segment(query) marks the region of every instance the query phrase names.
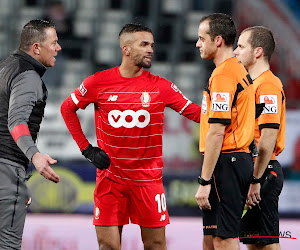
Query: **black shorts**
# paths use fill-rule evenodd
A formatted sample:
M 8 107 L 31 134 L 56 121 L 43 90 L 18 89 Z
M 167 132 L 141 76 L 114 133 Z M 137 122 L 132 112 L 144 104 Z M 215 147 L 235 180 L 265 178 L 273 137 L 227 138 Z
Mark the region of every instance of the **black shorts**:
M 245 244 L 268 244 L 279 243 L 279 221 L 278 206 L 279 196 L 281 192 L 283 185 L 283 174 L 281 166 L 278 161 L 272 160 L 269 164 L 263 175 L 261 184 L 263 185 L 267 176 L 268 176 L 271 171 L 277 172 L 277 178 L 268 183 L 265 190 L 261 192 L 261 200 L 259 204 L 260 208 L 256 206 L 250 210 L 248 210 L 242 219 L 240 234 L 240 241 Z M 259 236 L 267 236 L 271 238 L 264 238 L 266 237 L 259 238 Z M 249 238 L 242 238 L 244 237 L 251 237 Z M 273 238 L 269 236 L 275 236 Z
M 240 222 L 250 183 L 250 179 L 253 173 L 253 163 L 251 155 L 249 153 L 239 152 L 234 153 L 221 153 L 213 173 L 213 182 L 211 186 L 211 191 L 209 197 L 209 201 L 211 205 L 211 210 L 203 210 L 203 229 L 204 235 L 212 235 L 224 238 L 235 238 L 239 236 Z

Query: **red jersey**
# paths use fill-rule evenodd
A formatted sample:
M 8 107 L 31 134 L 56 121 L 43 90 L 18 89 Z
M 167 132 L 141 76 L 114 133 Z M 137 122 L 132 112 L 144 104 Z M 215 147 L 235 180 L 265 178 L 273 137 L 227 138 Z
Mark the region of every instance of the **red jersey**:
M 79 108 L 83 109 L 91 103 L 95 104 L 95 116 L 96 134 L 99 147 L 105 151 L 111 160 L 111 164 L 109 168 L 102 171 L 98 170 L 98 174 L 103 174 L 109 178 L 117 182 L 138 185 L 147 185 L 162 181 L 163 158 L 162 151 L 162 143 L 164 112 L 166 106 L 171 108 L 192 120 L 199 122 L 201 109 L 199 105 L 193 104 L 183 95 L 174 84 L 167 80 L 144 70 L 140 76 L 132 78 L 125 78 L 120 75 L 119 70 L 119 66 L 111 69 L 99 72 L 85 79 L 78 89 L 75 90 L 71 95 L 72 100 Z

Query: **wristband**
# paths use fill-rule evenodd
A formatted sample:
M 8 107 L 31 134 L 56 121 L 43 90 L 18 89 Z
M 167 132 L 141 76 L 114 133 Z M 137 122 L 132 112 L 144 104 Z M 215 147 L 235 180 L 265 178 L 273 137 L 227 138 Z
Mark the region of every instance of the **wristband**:
M 200 175 L 198 178 L 198 183 L 203 186 L 205 186 L 211 184 L 212 180 L 212 178 L 211 178 L 208 180 L 203 179 Z
M 260 179 L 255 177 L 255 176 L 252 175 L 251 180 L 250 178 L 250 183 L 253 184 L 260 183 Z

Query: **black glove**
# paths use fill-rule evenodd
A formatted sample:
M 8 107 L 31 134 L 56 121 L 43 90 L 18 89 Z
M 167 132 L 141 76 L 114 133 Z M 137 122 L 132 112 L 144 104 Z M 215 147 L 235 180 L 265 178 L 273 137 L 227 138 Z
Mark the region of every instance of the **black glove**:
M 87 149 L 81 151 L 83 156 L 85 156 L 87 160 L 91 162 L 94 166 L 101 170 L 106 169 L 108 168 L 110 164 L 110 160 L 106 153 L 101 149 L 98 147 L 93 147 L 90 143 L 89 145 L 87 148 Z

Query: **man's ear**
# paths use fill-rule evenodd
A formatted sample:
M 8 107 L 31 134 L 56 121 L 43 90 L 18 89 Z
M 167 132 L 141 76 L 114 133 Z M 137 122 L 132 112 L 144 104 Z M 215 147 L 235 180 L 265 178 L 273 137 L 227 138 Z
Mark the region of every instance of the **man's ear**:
M 258 47 L 254 49 L 254 53 L 257 59 L 258 58 L 259 58 L 263 56 L 264 52 L 262 47 Z
M 219 47 L 223 44 L 221 43 L 225 40 L 222 38 L 223 37 L 219 35 L 215 37 L 215 42 L 217 47 Z
M 39 43 L 34 43 L 32 46 L 33 53 L 37 55 L 41 54 L 40 53 L 40 47 Z
M 122 52 L 127 56 L 131 55 L 130 54 L 130 47 L 126 45 L 122 46 Z

